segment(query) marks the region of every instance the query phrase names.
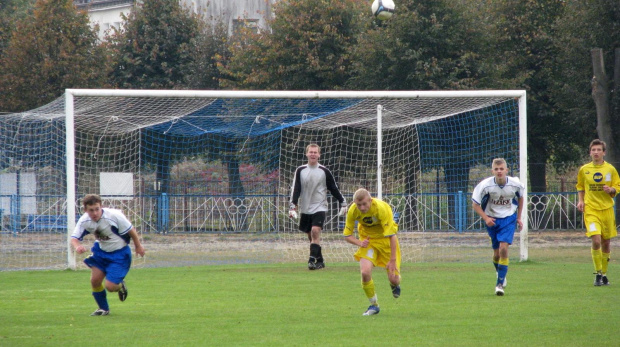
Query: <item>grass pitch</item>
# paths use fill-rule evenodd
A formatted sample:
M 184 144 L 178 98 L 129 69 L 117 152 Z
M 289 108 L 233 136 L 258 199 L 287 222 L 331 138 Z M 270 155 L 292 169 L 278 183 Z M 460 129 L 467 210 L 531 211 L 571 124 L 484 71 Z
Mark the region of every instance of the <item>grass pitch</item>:
M 115 293 L 107 293 L 112 313 L 104 317 L 89 317 L 96 307 L 90 292 L 89 271 L 54 271 L 0 272 L 0 346 L 77 346 L 99 344 L 133 346 L 433 346 L 567 346 L 616 345 L 620 339 L 620 330 L 613 328 L 613 322 L 620 320 L 620 267 L 610 264 L 610 287 L 593 287 L 592 266 L 584 254 L 581 263 L 552 261 L 511 263 L 505 297 L 494 296 L 495 272 L 491 264 L 403 264 L 402 296 L 398 299 L 392 298 L 384 269 L 376 269 L 373 275 L 381 309 L 380 315 L 362 317 L 368 303 L 361 288 L 359 271 L 357 263 L 331 264 L 321 271 L 308 271 L 303 264 L 207 266 L 171 268 L 134 268 L 126 278 L 129 294 L 127 301 L 121 303 Z

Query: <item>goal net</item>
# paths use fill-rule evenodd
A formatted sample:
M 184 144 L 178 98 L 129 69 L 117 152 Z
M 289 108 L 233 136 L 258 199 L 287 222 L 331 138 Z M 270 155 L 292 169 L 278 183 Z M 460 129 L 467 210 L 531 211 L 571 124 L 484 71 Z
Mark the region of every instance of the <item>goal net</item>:
M 306 262 L 310 250 L 307 237 L 287 215 L 293 174 L 298 166 L 306 163 L 305 147 L 314 142 L 322 148 L 319 162 L 330 169 L 349 204 L 354 191 L 363 186 L 393 207 L 404 262 L 463 261 L 488 261 L 491 253 L 484 226 L 471 207 L 471 193 L 478 182 L 489 175 L 492 158 L 505 157 L 512 174 L 526 184 L 525 91 L 330 92 L 89 90 L 67 90 L 64 98 L 29 112 L 2 116 L 0 139 L 1 269 L 74 268 L 84 266 L 69 246 L 69 236 L 81 211 L 81 197 L 92 192 L 102 196 L 105 208 L 120 208 L 136 226 L 148 253 L 144 259 L 134 259 L 135 266 L 175 266 L 199 264 L 275 262 Z M 342 239 L 344 217 L 337 217 L 338 203 L 331 195 L 321 242 L 326 263 L 353 261 L 354 247 Z M 515 236 L 511 256 L 527 260 L 527 228 Z

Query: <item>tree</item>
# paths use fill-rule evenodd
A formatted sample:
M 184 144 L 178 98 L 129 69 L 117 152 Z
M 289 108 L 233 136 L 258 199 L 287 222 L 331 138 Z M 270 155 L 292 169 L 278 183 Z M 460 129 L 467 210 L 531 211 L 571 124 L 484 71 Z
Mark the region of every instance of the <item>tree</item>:
M 188 9 L 184 8 L 175 0 L 152 0 L 138 3 L 132 12 L 124 18 L 125 26 L 107 37 L 111 49 L 113 53 L 113 70 L 110 78 L 116 87 L 123 88 L 148 89 L 179 89 L 185 86 L 184 69 L 193 62 L 192 48 L 200 34 L 201 24 L 200 18 Z
M 564 118 L 573 121 L 573 130 L 581 129 L 581 142 L 576 151 L 579 155 L 579 161 L 588 156 L 587 146 L 591 140 L 598 137 L 609 143 L 606 159 L 617 167 L 619 166 L 620 143 L 612 144 L 620 135 L 620 93 L 616 92 L 620 83 L 620 57 L 617 51 L 620 46 L 620 3 L 613 0 L 599 0 L 595 1 L 567 1 L 565 18 L 558 24 L 560 36 L 557 41 L 560 52 L 558 59 L 559 72 L 556 77 L 557 86 L 553 89 L 559 110 L 564 114 Z M 608 101 L 609 111 L 606 115 L 609 126 L 605 127 L 607 134 L 596 129 L 602 125 L 597 122 L 596 106 L 593 97 L 593 92 L 609 89 L 607 95 L 599 95 Z M 602 82 L 600 74 L 596 79 L 592 78 L 599 72 L 607 73 L 609 82 L 604 85 L 597 85 Z M 595 67 L 592 54 L 595 47 L 603 55 L 596 55 L 599 63 Z M 598 90 L 592 90 L 595 85 Z
M 283 90 L 309 90 L 340 89 L 344 88 L 351 72 L 348 52 L 348 48 L 355 44 L 356 37 L 361 33 L 364 13 L 368 12 L 366 0 L 283 0 L 274 4 L 274 18 L 269 21 L 270 29 L 255 33 L 248 30 L 237 36 L 231 47 L 231 59 L 220 65 L 225 76 L 222 82 L 224 87 L 254 89 Z
M 9 42 L 0 59 L 0 95 L 0 109 L 8 111 L 23 111 L 43 105 L 62 95 L 66 88 L 78 88 L 101 87 L 105 85 L 106 54 L 97 45 L 97 29 L 91 29 L 86 12 L 77 12 L 71 0 L 38 0 L 32 13 L 18 22 Z
M 222 75 L 218 68 L 218 62 L 227 60 L 230 56 L 228 32 L 228 28 L 227 24 L 220 20 L 214 20 L 212 21 L 204 22 L 194 44 L 190 48 L 190 54 L 191 60 L 183 68 L 184 84 L 187 88 L 194 89 L 219 89 L 220 80 Z
M 355 75 L 348 81 L 347 86 L 355 89 L 407 90 L 467 89 L 476 87 L 478 81 L 484 74 L 481 68 L 479 52 L 483 46 L 481 34 L 477 31 L 475 24 L 469 21 L 461 14 L 463 9 L 449 1 L 439 0 L 416 1 L 412 0 L 398 2 L 395 16 L 384 22 L 370 22 L 368 29 L 360 38 L 358 44 L 352 47 L 351 58 Z
M 480 53 L 484 50 L 484 37 L 474 24 L 463 15 L 464 8 L 450 1 L 438 0 L 416 1 L 407 0 L 397 3 L 396 13 L 391 19 L 383 22 L 373 21 L 368 23 L 368 29 L 360 38 L 357 45 L 352 47 L 351 56 L 354 73 L 346 85 L 353 89 L 404 90 L 468 89 L 477 87 L 479 81 L 485 74 Z M 438 146 L 433 148 L 437 153 L 431 156 L 437 160 L 422 167 L 429 169 L 443 170 L 447 191 L 451 193 L 468 190 L 470 167 L 486 159 L 486 153 L 472 153 L 471 147 L 466 144 L 466 134 L 457 133 L 444 134 L 441 130 L 444 124 L 437 124 L 437 134 L 441 133 L 445 144 L 449 149 Z M 406 194 L 414 194 L 418 192 L 419 178 L 416 174 L 420 169 L 408 169 L 394 171 L 406 173 Z M 401 219 L 413 225 L 417 224 L 415 211 L 406 210 Z M 451 195 L 447 200 L 453 212 L 456 206 L 456 197 Z M 456 225 L 457 215 L 450 216 L 452 225 Z M 413 127 L 411 138 L 419 135 Z M 403 152 L 411 149 L 402 147 Z
M 2 52 L 7 48 L 11 35 L 15 27 L 17 22 L 24 18 L 33 7 L 35 0 L 6 0 L 1 2 L 0 3 L 0 56 L 2 56 Z
M 613 164 L 620 163 L 620 153 L 616 150 L 620 147 L 616 139 L 620 129 L 614 126 L 620 118 L 620 114 L 616 113 L 614 107 L 610 107 L 610 100 L 616 99 L 614 97 L 617 93 L 613 87 L 614 86 L 620 85 L 620 66 L 614 66 L 614 78 L 610 81 L 604 69 L 603 52 L 601 48 L 594 48 L 592 52 L 593 75 L 591 84 L 592 86 L 592 96 L 596 105 L 597 123 L 596 129 L 600 139 L 604 140 L 607 146 L 605 160 Z M 616 48 L 616 64 L 620 64 L 620 48 Z
M 498 78 L 494 88 L 515 89 L 525 89 L 527 93 L 528 127 L 528 166 L 531 189 L 534 192 L 546 192 L 546 165 L 553 157 L 561 152 L 574 136 L 566 126 L 563 116 L 557 112 L 555 101 L 552 97 L 556 74 L 558 49 L 554 41 L 557 36 L 556 24 L 562 17 L 565 4 L 563 0 L 502 0 L 497 2 L 494 9 L 496 21 L 494 32 L 497 38 L 496 49 L 495 74 Z

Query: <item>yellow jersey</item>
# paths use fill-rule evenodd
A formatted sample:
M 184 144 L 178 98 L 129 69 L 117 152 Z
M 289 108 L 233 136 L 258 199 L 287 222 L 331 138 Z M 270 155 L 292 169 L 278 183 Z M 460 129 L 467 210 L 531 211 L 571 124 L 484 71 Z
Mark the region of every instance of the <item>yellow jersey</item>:
M 585 192 L 584 197 L 584 204 L 590 208 L 597 210 L 604 210 L 614 206 L 614 202 L 613 197 L 603 191 L 603 185 L 615 188 L 616 192 L 620 192 L 620 178 L 616 169 L 611 164 L 604 162 L 600 165 L 596 165 L 592 162 L 582 166 L 578 173 L 576 189 L 580 192 Z
M 397 234 L 398 226 L 394 221 L 392 209 L 389 204 L 376 198 L 372 198 L 370 207 L 367 213 L 362 213 L 354 203 L 350 206 L 347 214 L 345 227 L 343 232 L 344 236 L 354 235 L 355 221 L 358 225 L 359 240 L 363 240 L 368 238 L 375 239 L 388 237 Z

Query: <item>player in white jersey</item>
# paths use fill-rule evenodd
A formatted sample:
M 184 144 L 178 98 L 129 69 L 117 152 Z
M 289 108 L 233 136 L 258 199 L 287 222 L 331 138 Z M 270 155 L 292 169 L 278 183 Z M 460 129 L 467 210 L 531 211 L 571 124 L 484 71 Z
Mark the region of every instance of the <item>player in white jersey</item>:
M 290 204 L 289 217 L 297 220 L 298 210 L 300 214 L 299 230 L 307 233 L 310 244 L 310 256 L 308 262 L 308 266 L 309 270 L 322 269 L 325 265 L 320 244 L 320 234 L 322 230 L 328 208 L 327 197 L 327 190 L 340 202 L 340 207 L 339 215 L 345 215 L 347 211 L 346 201 L 340 192 L 333 175 L 325 166 L 319 164 L 318 160 L 320 156 L 320 147 L 315 144 L 311 144 L 306 147 L 306 155 L 308 159 L 308 163 L 297 168 L 292 185 Z
M 506 162 L 503 158 L 495 158 L 492 164 L 492 170 L 493 176 L 483 180 L 476 186 L 472 195 L 473 208 L 486 224 L 488 233 L 492 243 L 493 253 L 493 261 L 497 274 L 495 294 L 499 296 L 504 295 L 504 290 L 509 263 L 508 248 L 512 243 L 516 227 L 520 230 L 524 227 L 521 219 L 524 202 L 524 185 L 516 178 L 507 176 L 508 170 Z
M 92 254 L 84 260 L 85 264 L 91 268 L 91 278 L 92 294 L 98 306 L 97 310 L 90 315 L 95 316 L 102 316 L 110 314 L 106 291 L 117 292 L 121 301 L 125 301 L 128 293 L 124 280 L 131 266 L 132 256 L 129 242 L 133 240 L 136 253 L 144 257 L 145 251 L 134 227 L 121 211 L 101 207 L 102 200 L 98 195 L 91 194 L 84 196 L 83 203 L 85 212 L 79 219 L 71 236 L 71 243 L 78 255 L 86 252 L 86 248 L 80 243 L 87 234 L 93 234 L 96 239 L 91 249 Z M 105 286 L 102 284 L 105 278 Z

